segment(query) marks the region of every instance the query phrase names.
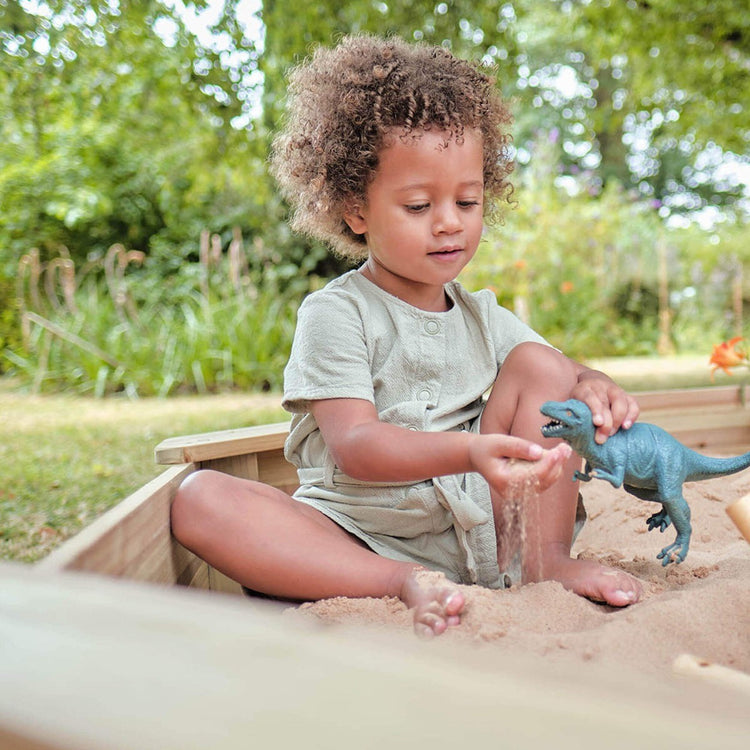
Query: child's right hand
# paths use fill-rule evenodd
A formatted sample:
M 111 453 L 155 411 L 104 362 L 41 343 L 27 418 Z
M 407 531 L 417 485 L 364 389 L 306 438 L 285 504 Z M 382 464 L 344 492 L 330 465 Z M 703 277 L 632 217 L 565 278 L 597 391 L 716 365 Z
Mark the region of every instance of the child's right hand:
M 539 445 L 520 438 L 500 434 L 486 435 L 479 435 L 469 448 L 469 457 L 474 470 L 482 474 L 493 490 L 503 497 L 522 486 L 532 485 L 538 491 L 543 491 L 558 480 L 565 465 L 572 453 L 570 446 L 563 442 L 551 449 L 544 449 Z

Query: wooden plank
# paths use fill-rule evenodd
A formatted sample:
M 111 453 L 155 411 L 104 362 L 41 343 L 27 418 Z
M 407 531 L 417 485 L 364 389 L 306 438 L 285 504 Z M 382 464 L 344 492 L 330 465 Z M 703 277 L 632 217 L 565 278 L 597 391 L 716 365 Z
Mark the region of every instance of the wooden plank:
M 684 445 L 700 452 L 708 453 L 730 451 L 734 453 L 744 453 L 750 444 L 750 428 L 746 425 L 717 428 L 708 430 L 698 428 L 677 433 L 677 437 Z
M 255 453 L 282 448 L 289 430 L 289 422 L 167 438 L 155 448 L 156 462 L 162 464 L 173 464 L 191 462 L 202 462 L 224 457 Z M 683 409 L 687 411 L 703 407 L 735 406 L 739 407 L 743 405 L 742 395 L 750 396 L 750 389 L 742 386 L 719 386 L 713 387 L 638 392 L 634 394 L 639 401 L 644 417 L 655 411 Z
M 654 411 L 643 414 L 641 419 L 658 425 L 669 432 L 677 439 L 689 447 L 697 449 L 721 449 L 727 446 L 750 445 L 750 412 L 740 407 L 729 407 L 723 406 L 709 409 L 705 407 L 675 411 Z
M 197 463 L 217 458 L 254 453 L 283 447 L 289 428 L 289 422 L 284 422 L 264 425 L 214 432 L 168 438 L 160 443 L 155 450 L 155 461 L 160 464 L 172 464 L 192 462 Z
M 192 566 L 191 557 L 195 557 L 192 553 L 180 546 L 171 534 L 170 525 L 164 525 L 158 533 L 150 538 L 145 532 L 138 542 L 129 542 L 131 553 L 126 565 L 121 568 L 122 572 L 117 576 L 145 582 L 167 585 L 174 585 L 183 575 L 183 566 L 187 565 L 190 570 Z M 114 557 L 118 557 L 116 549 L 112 549 L 110 554 Z M 94 568 L 85 568 L 90 571 Z
M 125 577 L 162 583 L 173 583 L 183 573 L 175 566 L 186 563 L 184 555 L 175 554 L 176 543 L 171 536 L 169 513 L 172 499 L 177 486 L 196 468 L 191 464 L 168 468 L 161 475 L 145 485 L 106 513 L 39 563 L 37 567 L 43 571 L 84 570 L 116 577 Z
M 194 568 L 192 577 L 185 580 L 185 585 L 191 588 L 210 590 L 210 585 L 209 566 L 204 561 L 200 561 L 200 565 Z
M 259 478 L 258 461 L 258 453 L 252 453 L 241 455 L 233 455 L 200 461 L 200 469 L 211 469 L 242 478 L 257 480 Z
M 282 448 L 274 451 L 264 451 L 258 455 L 258 480 L 291 494 L 298 486 L 298 478 L 296 468 L 286 460 Z
M 212 592 L 216 592 L 242 596 L 243 592 L 242 586 L 237 582 L 230 578 L 211 566 L 207 566 L 208 572 L 209 587 Z
M 175 584 L 181 586 L 208 589 L 209 585 L 207 569 L 208 567 L 206 563 L 191 552 L 178 543 L 174 542 L 175 564 L 175 570 L 180 572 L 176 575 Z
M 648 391 L 637 392 L 633 394 L 638 401 L 642 411 L 646 415 L 653 411 L 676 409 L 682 409 L 689 410 L 709 406 L 713 407 L 726 406 L 741 406 L 748 401 L 748 386 L 718 386 L 712 387 L 666 390 Z
M 750 423 L 750 411 L 737 407 L 719 406 L 721 407 L 703 407 L 691 409 L 669 410 L 657 410 L 649 411 L 642 415 L 642 420 L 671 426 L 675 429 L 700 427 L 705 426 L 711 427 L 723 424 L 733 425 L 746 423 Z
M 147 750 L 245 750 L 249 747 L 267 748 L 322 747 L 329 749 L 422 747 L 427 736 L 432 750 L 446 750 L 460 744 L 481 747 L 496 745 L 500 726 L 505 747 L 549 747 L 564 750 L 599 747 L 604 737 L 610 750 L 661 750 L 665 748 L 745 750 L 750 729 L 746 695 L 653 672 L 642 675 L 619 669 L 616 676 L 598 664 L 575 664 L 518 654 L 513 657 L 457 641 L 447 648 L 426 648 L 407 633 L 369 632 L 304 624 L 254 602 L 175 589 L 157 589 L 78 574 L 43 575 L 24 566 L 0 565 L 0 659 L 5 689 L 0 691 L 0 746 L 5 750 Z M 436 723 L 436 706 L 451 705 L 451 720 Z

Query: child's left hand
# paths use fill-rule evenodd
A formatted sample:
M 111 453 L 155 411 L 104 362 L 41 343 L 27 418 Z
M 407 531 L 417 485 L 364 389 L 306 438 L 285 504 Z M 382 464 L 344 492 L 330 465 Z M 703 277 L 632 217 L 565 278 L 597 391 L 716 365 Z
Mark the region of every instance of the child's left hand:
M 593 370 L 584 370 L 579 376 L 577 385 L 573 389 L 569 397 L 582 401 L 588 405 L 592 413 L 593 422 L 596 427 L 595 439 L 597 443 L 602 444 L 619 429 L 629 429 L 637 419 L 640 411 L 637 401 L 607 376 L 603 373 Z

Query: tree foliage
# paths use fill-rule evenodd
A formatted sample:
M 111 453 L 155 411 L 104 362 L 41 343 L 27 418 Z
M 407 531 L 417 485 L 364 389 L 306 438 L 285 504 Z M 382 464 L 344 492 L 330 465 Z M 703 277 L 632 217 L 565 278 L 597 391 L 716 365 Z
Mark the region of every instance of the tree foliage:
M 582 53 L 578 68 L 582 79 L 589 78 L 597 105 L 591 109 L 591 123 L 602 154 L 602 172 L 626 176 L 645 193 L 667 203 L 673 211 L 685 211 L 712 204 L 732 205 L 743 196 L 743 186 L 735 170 L 724 170 L 724 177 L 718 164 L 726 163 L 726 152 L 733 152 L 745 165 L 750 151 L 750 125 L 747 109 L 750 98 L 750 15 L 735 0 L 713 0 L 709 2 L 670 0 L 630 0 L 610 3 L 576 0 L 559 2 L 562 34 Z
M 625 98 L 620 111 L 676 112 L 680 117 L 667 120 L 660 128 L 659 138 L 693 136 L 698 143 L 716 142 L 728 150 L 745 153 L 750 145 L 750 122 L 747 111 L 750 94 L 750 17 L 745 6 L 735 0 L 713 0 L 706 2 L 671 0 L 629 0 L 620 3 L 578 2 L 560 4 L 569 8 L 568 29 L 587 51 L 590 64 L 597 70 L 609 67 L 622 71 L 620 87 Z
M 284 103 L 288 66 L 301 62 L 317 44 L 332 44 L 343 35 L 363 32 L 384 35 L 396 34 L 405 38 L 450 46 L 461 56 L 478 59 L 488 54 L 501 58 L 511 67 L 518 51 L 514 38 L 510 16 L 505 8 L 511 6 L 504 0 L 486 0 L 480 3 L 464 0 L 437 3 L 432 0 L 404 0 L 390 3 L 367 0 L 343 3 L 332 0 L 324 0 L 301 7 L 287 0 L 265 0 L 262 13 L 266 34 L 261 66 L 265 78 L 264 101 L 265 120 L 272 128 L 276 125 Z M 509 48 L 495 50 L 494 45 L 500 35 Z M 485 43 L 486 30 L 492 32 Z M 287 22 L 290 17 L 296 18 L 294 23 Z
M 746 106 L 750 98 L 750 15 L 736 1 L 630 0 L 488 0 L 478 3 L 467 0 L 406 0 L 396 3 L 374 0 L 356 0 L 344 4 L 328 0 L 301 9 L 288 0 L 270 0 L 265 3 L 266 50 L 261 62 L 266 81 L 265 94 L 267 124 L 275 126 L 286 87 L 282 73 L 318 43 L 331 44 L 342 34 L 354 32 L 397 33 L 408 38 L 451 46 L 458 54 L 495 64 L 501 88 L 516 103 L 516 139 L 522 158 L 540 131 L 560 132 L 563 169 L 594 171 L 602 185 L 612 178 L 625 185 L 641 186 L 643 194 L 662 200 L 670 193 L 689 192 L 695 200 L 673 202 L 674 211 L 681 206 L 691 209 L 707 201 L 730 202 L 741 194 L 742 186 L 734 179 L 717 180 L 714 168 L 695 168 L 695 160 L 707 146 L 735 152 L 744 161 L 750 152 L 750 129 Z
M 742 186 L 730 177 L 717 187 L 714 168 L 728 149 L 746 160 L 750 151 L 750 132 L 746 109 L 750 96 L 750 17 L 732 0 L 669 0 L 606 2 L 599 0 L 445 0 L 320 2 L 301 5 L 289 0 L 266 0 L 262 9 L 265 39 L 248 38 L 237 18 L 239 0 L 191 2 L 189 10 L 205 18 L 212 35 L 199 38 L 187 27 L 182 4 L 163 0 L 51 0 L 36 4 L 15 0 L 0 0 L 0 202 L 0 242 L 7 257 L 15 259 L 32 245 L 52 254 L 63 244 L 74 254 L 104 251 L 115 241 L 137 249 L 180 257 L 196 248 L 198 233 L 207 226 L 229 238 L 232 224 L 281 246 L 298 260 L 311 250 L 308 243 L 290 240 L 277 226 L 284 217 L 264 168 L 269 135 L 278 125 L 285 97 L 286 71 L 320 43 L 329 44 L 345 33 L 367 31 L 451 46 L 458 54 L 494 64 L 502 91 L 513 100 L 517 118 L 515 136 L 522 164 L 539 131 L 560 133 L 562 171 L 589 170 L 602 184 L 613 178 L 659 200 L 677 192 L 690 193 L 694 200 L 673 201 L 674 211 L 740 195 Z M 252 110 L 258 71 L 263 74 L 262 117 L 253 119 Z M 714 149 L 715 157 L 695 166 L 707 146 Z
M 116 241 L 144 251 L 159 244 L 179 247 L 188 242 L 195 244 L 200 230 L 207 226 L 221 230 L 249 217 L 259 224 L 268 193 L 257 143 L 231 124 L 244 113 L 240 82 L 253 58 L 229 68 L 224 52 L 202 45 L 177 15 L 161 2 L 50 0 L 37 6 L 5 0 L 0 3 L 0 108 L 5 114 L 0 125 L 0 243 L 14 258 L 34 245 L 49 255 L 65 244 L 74 255 L 102 252 Z M 236 48 L 239 31 L 230 9 L 226 9 L 215 28 Z M 248 187 L 254 177 L 260 177 L 253 191 Z

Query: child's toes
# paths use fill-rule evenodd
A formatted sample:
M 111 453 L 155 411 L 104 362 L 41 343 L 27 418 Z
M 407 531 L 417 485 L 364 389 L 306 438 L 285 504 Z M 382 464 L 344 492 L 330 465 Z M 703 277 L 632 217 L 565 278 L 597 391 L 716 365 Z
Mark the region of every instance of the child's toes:
M 418 634 L 429 637 L 441 634 L 447 629 L 447 625 L 446 618 L 439 612 L 433 610 L 432 606 L 428 606 L 428 608 L 415 611 L 415 630 Z
M 601 577 L 600 591 L 602 600 L 611 605 L 621 607 L 630 605 L 639 601 L 642 593 L 642 585 L 638 580 L 622 572 L 605 569 Z
M 405 583 L 401 598 L 408 607 L 414 609 L 414 626 L 417 633 L 428 637 L 441 634 L 450 626 L 459 625 L 461 613 L 465 605 L 464 597 L 446 578 L 443 574 L 432 571 L 415 570 Z
M 446 617 L 449 618 L 460 615 L 464 608 L 465 602 L 463 595 L 459 591 L 453 590 L 446 590 L 443 596 L 443 607 Z

